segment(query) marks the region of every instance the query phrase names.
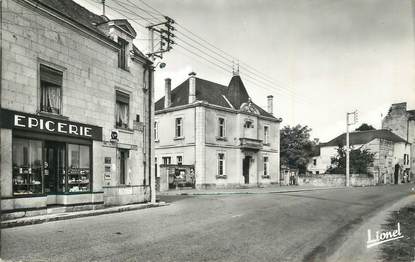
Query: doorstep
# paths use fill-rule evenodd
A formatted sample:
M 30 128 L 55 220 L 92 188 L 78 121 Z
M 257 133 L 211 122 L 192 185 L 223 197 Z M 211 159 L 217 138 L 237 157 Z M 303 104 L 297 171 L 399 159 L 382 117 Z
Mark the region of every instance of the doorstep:
M 100 215 L 114 213 L 137 210 L 154 207 L 159 207 L 168 205 L 164 202 L 159 202 L 155 203 L 149 203 L 133 204 L 121 206 L 116 206 L 103 208 L 95 210 L 90 210 L 69 212 L 65 212 L 65 210 L 62 212 L 54 212 L 49 214 L 36 216 L 27 217 L 19 218 L 15 219 L 5 220 L 1 222 L 1 228 L 7 228 L 21 226 L 37 224 L 54 221 L 65 220 L 69 219 Z

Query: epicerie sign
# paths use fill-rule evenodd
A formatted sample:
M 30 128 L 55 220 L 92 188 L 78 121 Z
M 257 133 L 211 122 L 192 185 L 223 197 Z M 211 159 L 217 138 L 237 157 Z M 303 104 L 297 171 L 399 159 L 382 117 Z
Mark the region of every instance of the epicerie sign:
M 98 140 L 102 140 L 102 128 L 97 126 L 88 125 L 67 121 L 52 119 L 52 118 L 18 112 L 2 109 L 1 108 L 0 121 L 1 119 L 0 126 L 3 128 L 14 128 L 18 129 L 31 130 L 39 132 L 52 133 L 62 135 L 72 136 L 90 139 Z

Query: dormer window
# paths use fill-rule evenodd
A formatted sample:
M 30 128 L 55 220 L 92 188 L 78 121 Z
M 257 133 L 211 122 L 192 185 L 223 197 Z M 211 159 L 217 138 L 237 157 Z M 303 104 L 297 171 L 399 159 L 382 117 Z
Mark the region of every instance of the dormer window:
M 118 38 L 118 43 L 120 46 L 120 48 L 118 58 L 118 67 L 125 70 L 128 70 L 127 63 L 127 55 L 128 41 L 119 37 Z
M 253 122 L 249 120 L 248 120 L 246 121 L 245 122 L 244 127 L 247 128 L 253 128 Z

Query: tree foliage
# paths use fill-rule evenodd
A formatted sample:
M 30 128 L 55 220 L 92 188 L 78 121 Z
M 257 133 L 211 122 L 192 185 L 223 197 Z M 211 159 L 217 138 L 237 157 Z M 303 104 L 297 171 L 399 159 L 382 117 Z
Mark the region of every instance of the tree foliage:
M 369 174 L 368 170 L 374 161 L 375 153 L 370 152 L 368 149 L 363 149 L 359 148 L 357 149 L 352 149 L 350 152 L 350 174 Z M 331 158 L 331 165 L 327 172 L 333 174 L 346 174 L 346 147 L 339 145 L 337 149 L 337 155 Z
M 280 151 L 281 165 L 284 165 L 290 168 L 298 169 L 300 173 L 305 173 L 307 165 L 309 161 L 313 154 L 313 150 L 316 145 L 313 141 L 310 140 L 310 133 L 311 129 L 306 126 L 297 125 L 293 127 L 286 126 L 280 130 Z
M 371 125 L 364 123 L 362 124 L 357 128 L 356 127 L 355 131 L 364 131 L 371 130 L 375 130 L 375 128 Z

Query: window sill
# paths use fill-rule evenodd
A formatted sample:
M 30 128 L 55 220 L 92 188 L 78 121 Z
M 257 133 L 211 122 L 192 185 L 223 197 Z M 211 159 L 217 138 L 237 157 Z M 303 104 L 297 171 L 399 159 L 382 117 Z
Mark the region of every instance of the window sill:
M 263 143 L 264 146 L 270 146 L 270 143 Z
M 174 137 L 173 140 L 183 140 L 186 138 L 182 136 L 180 137 Z
M 38 115 L 41 116 L 49 117 L 52 118 L 60 120 L 68 120 L 69 118 L 69 117 L 54 113 L 43 111 L 38 111 Z
M 216 137 L 216 140 L 221 141 L 227 141 L 227 138 L 225 137 Z
M 216 175 L 216 179 L 227 179 L 227 175 Z
M 154 141 L 155 143 L 159 143 L 161 141 L 159 139 L 155 139 Z
M 125 68 L 117 66 L 119 67 L 117 68 L 125 72 L 131 73 L 128 67 Z
M 270 179 L 270 176 L 268 175 L 262 175 L 261 177 L 264 179 Z

